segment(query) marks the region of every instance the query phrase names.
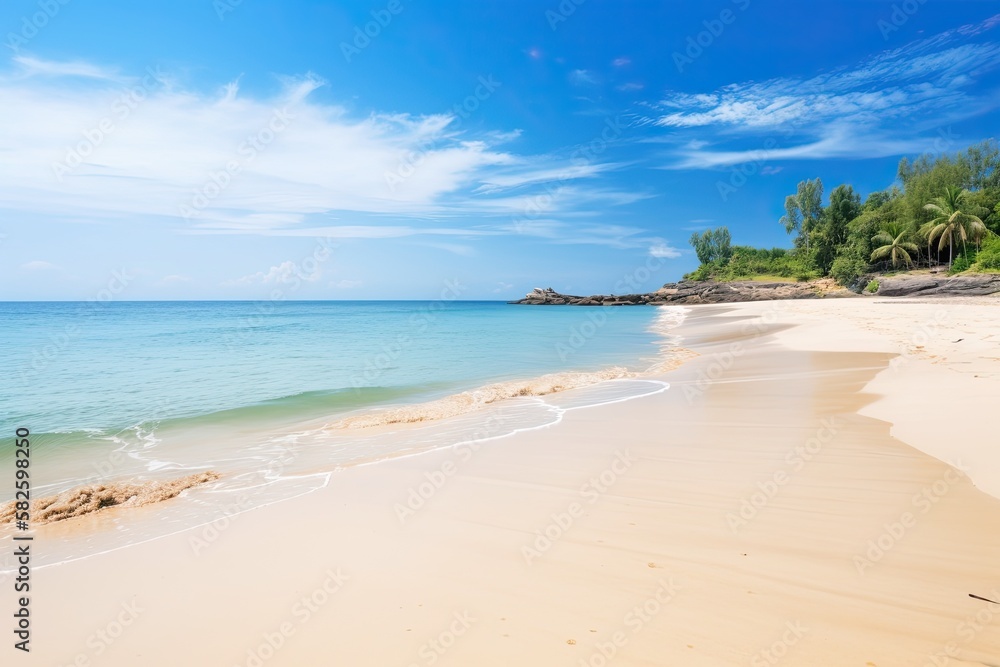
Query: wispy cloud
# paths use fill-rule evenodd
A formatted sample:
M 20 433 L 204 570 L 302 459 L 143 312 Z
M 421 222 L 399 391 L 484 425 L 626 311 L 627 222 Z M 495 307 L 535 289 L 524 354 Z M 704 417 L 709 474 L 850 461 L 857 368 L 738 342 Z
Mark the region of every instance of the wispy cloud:
M 659 258 L 673 259 L 681 256 L 682 252 L 679 250 L 665 243 L 659 243 L 652 245 L 649 249 L 649 253 L 652 257 Z
M 570 72 L 569 79 L 572 84 L 580 86 L 585 85 L 593 85 L 597 83 L 597 78 L 593 73 L 585 69 L 575 69 Z
M 272 267 L 267 271 L 258 272 L 225 282 L 223 286 L 260 285 L 297 283 L 298 281 L 315 282 L 321 277 L 321 270 L 304 271 L 296 262 L 289 260 Z
M 711 92 L 668 92 L 654 107 L 660 115 L 646 117 L 645 122 L 678 133 L 680 137 L 697 132 L 697 136 L 675 151 L 676 161 L 669 166 L 680 168 L 708 168 L 739 163 L 752 158 L 753 150 L 702 150 L 709 142 L 733 142 L 749 136 L 781 136 L 783 147 L 769 152 L 768 159 L 810 159 L 859 156 L 876 157 L 928 150 L 935 140 L 921 132 L 980 113 L 997 105 L 996 94 L 979 86 L 982 76 L 1000 66 L 1000 42 L 970 40 L 994 27 L 997 17 L 978 24 L 955 29 L 871 57 L 855 65 L 806 78 L 783 77 L 757 82 L 733 83 Z
M 497 192 L 503 190 L 522 186 L 542 183 L 563 182 L 586 178 L 592 178 L 622 165 L 611 163 L 594 163 L 592 164 L 560 165 L 531 171 L 523 171 L 507 173 L 499 172 L 482 178 L 483 185 L 478 188 L 478 192 Z
M 470 216 L 508 216 L 523 209 L 524 200 L 501 193 L 516 186 L 525 197 L 555 175 L 568 182 L 593 176 L 610 166 L 573 167 L 569 157 L 517 155 L 502 147 L 519 136 L 516 128 L 494 128 L 472 134 L 451 112 L 437 114 L 375 113 L 360 117 L 345 108 L 318 100 L 315 91 L 326 83 L 314 75 L 280 78 L 280 88 L 271 96 L 247 95 L 234 80 L 208 93 L 182 89 L 175 81 L 145 88 L 140 99 L 124 99 L 137 77 L 123 77 L 113 70 L 81 62 L 65 63 L 18 55 L 7 73 L 0 72 L 0 140 L 7 158 L 0 163 L 0 195 L 7 209 L 79 220 L 142 218 L 189 232 L 267 234 L 320 227 L 335 214 L 392 217 L 399 222 L 381 230 L 382 220 L 365 227 L 352 224 L 333 236 L 367 237 L 445 233 L 428 221 Z M 562 213 L 589 202 L 567 197 L 554 205 Z M 621 201 L 617 193 L 609 193 L 608 205 Z M 390 186 L 391 175 L 405 174 Z
M 28 56 L 13 56 L 13 61 L 21 67 L 20 75 L 26 77 L 36 76 L 59 77 L 74 77 L 113 81 L 120 81 L 121 77 L 116 71 L 81 61 L 47 61 Z
M 62 268 L 50 262 L 41 260 L 33 260 L 20 265 L 20 269 L 31 271 L 61 271 Z
M 189 283 L 193 281 L 193 280 L 190 276 L 178 274 L 173 274 L 162 277 L 159 281 L 155 282 L 157 286 L 165 286 Z
M 636 92 L 644 89 L 644 84 L 636 82 L 628 82 L 616 86 L 616 89 L 622 92 Z

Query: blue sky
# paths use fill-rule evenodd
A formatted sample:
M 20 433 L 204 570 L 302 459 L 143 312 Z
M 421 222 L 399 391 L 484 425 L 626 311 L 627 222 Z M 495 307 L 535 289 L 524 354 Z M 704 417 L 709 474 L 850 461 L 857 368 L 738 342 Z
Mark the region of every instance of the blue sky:
M 325 299 L 436 298 L 444 292 L 468 299 L 510 299 L 540 285 L 574 293 L 623 291 L 623 283 L 651 290 L 697 266 L 686 242 L 693 230 L 727 224 L 738 244 L 790 245 L 778 219 L 798 180 L 820 176 L 828 189 L 849 181 L 864 194 L 892 185 L 899 156 L 955 151 L 995 134 L 1000 102 L 1000 16 L 995 2 L 773 2 L 742 0 L 661 3 L 590 0 L 443 2 L 392 0 L 326 2 L 205 0 L 176 3 L 61 0 L 7 1 L 0 9 L 0 208 L 0 299 Z

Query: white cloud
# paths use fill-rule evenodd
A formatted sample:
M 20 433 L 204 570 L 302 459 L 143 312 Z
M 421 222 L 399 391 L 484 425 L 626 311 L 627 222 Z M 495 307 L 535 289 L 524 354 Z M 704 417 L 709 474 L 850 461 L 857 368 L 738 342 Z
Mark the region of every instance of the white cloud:
M 672 247 L 665 243 L 658 243 L 653 245 L 649 249 L 649 253 L 652 257 L 659 258 L 673 259 L 681 256 L 682 252 L 677 249 Z
M 627 57 L 618 57 L 613 60 L 612 63 L 615 67 L 620 67 L 625 66 L 631 63 L 631 60 Z
M 673 144 L 680 146 L 686 136 L 697 131 L 699 135 L 677 150 L 669 168 L 712 168 L 759 160 L 762 151 L 742 146 L 728 150 L 702 151 L 710 143 L 738 143 L 743 136 L 768 136 L 776 146 L 766 152 L 768 160 L 849 157 L 882 157 L 932 150 L 942 142 L 936 137 L 921 136 L 923 132 L 996 108 L 997 99 L 983 90 L 978 81 L 984 73 L 1000 68 L 1000 43 L 993 41 L 970 42 L 970 38 L 1000 25 L 1000 15 L 976 25 L 958 28 L 878 54 L 855 65 L 808 77 L 788 77 L 733 83 L 710 92 L 687 93 L 669 92 L 655 107 L 661 114 L 642 120 L 674 131 Z
M 628 82 L 616 86 L 616 89 L 622 92 L 633 92 L 643 90 L 645 86 L 641 83 L 635 82 Z
M 358 280 L 343 279 L 333 284 L 333 286 L 339 289 L 354 289 L 362 286 L 364 281 Z
M 476 250 L 472 246 L 465 244 L 438 242 L 420 242 L 415 245 L 442 250 L 460 256 L 472 256 L 476 254 Z
M 320 279 L 322 271 L 320 267 L 315 267 L 310 270 L 306 270 L 293 261 L 289 260 L 271 267 L 267 272 L 259 272 L 223 283 L 224 286 L 232 286 L 262 284 L 295 284 L 301 281 L 308 282 L 314 282 Z
M 498 287 L 493 290 L 493 293 L 497 294 L 502 293 L 508 291 L 513 288 L 513 284 L 510 284 L 501 281 L 497 283 Z
M 21 74 L 26 77 L 35 76 L 64 77 L 74 77 L 98 79 L 113 81 L 119 81 L 119 75 L 114 71 L 81 61 L 64 62 L 56 61 L 44 61 L 30 56 L 13 56 L 13 61 L 21 66 Z
M 570 72 L 569 77 L 570 83 L 580 86 L 583 85 L 593 85 L 597 83 L 597 81 L 593 73 L 585 69 L 575 69 Z
M 325 83 L 313 75 L 283 79 L 281 90 L 268 97 L 247 95 L 233 81 L 210 94 L 185 90 L 158 73 L 134 100 L 129 93 L 143 77 L 127 77 L 87 63 L 58 63 L 18 55 L 16 73 L 0 74 L 0 141 L 6 156 L 0 164 L 0 195 L 7 209 L 85 221 L 112 218 L 173 225 L 183 231 L 267 234 L 305 228 L 319 216 L 339 211 L 421 220 L 405 233 L 435 233 L 419 229 L 429 219 L 466 214 L 512 215 L 523 208 L 523 199 L 490 196 L 498 187 L 540 186 L 547 173 L 570 173 L 572 179 L 593 176 L 603 168 L 595 165 L 573 175 L 569 159 L 513 155 L 498 146 L 519 136 L 518 130 L 486 131 L 471 137 L 450 113 L 423 115 L 373 113 L 357 118 L 342 107 L 317 100 L 314 92 Z M 557 203 L 562 211 L 583 205 L 572 197 Z
M 192 282 L 193 279 L 189 276 L 177 274 L 173 274 L 162 277 L 155 285 L 161 286 L 165 286 Z
M 934 50 L 941 42 L 932 38 L 881 54 L 862 63 L 854 69 L 846 68 L 804 79 L 777 78 L 759 82 L 733 83 L 710 94 L 674 94 L 661 101 L 661 108 L 677 110 L 661 115 L 655 123 L 670 127 L 728 126 L 774 127 L 789 123 L 813 123 L 828 119 L 873 121 L 904 117 L 930 106 L 945 107 L 968 101 L 969 96 L 965 89 L 975 85 L 974 73 L 1000 66 L 1000 44 L 988 42 L 979 44 L 961 44 L 939 51 Z
M 61 267 L 49 262 L 41 260 L 33 260 L 20 265 L 20 268 L 24 270 L 35 271 L 58 270 L 62 270 Z
M 752 149 L 725 151 L 678 151 L 676 161 L 667 167 L 671 169 L 714 168 L 747 163 L 801 159 L 846 158 L 862 155 L 867 158 L 886 157 L 911 153 L 921 153 L 933 150 L 941 142 L 939 137 L 894 139 L 843 123 L 822 128 L 822 135 L 819 139 L 787 147 L 778 147 L 767 149 Z
M 493 192 L 532 184 L 558 182 L 594 177 L 622 165 L 610 163 L 595 163 L 593 164 L 584 164 L 553 166 L 545 169 L 507 173 L 500 172 L 495 174 L 483 177 L 483 185 L 476 191 L 483 192 Z

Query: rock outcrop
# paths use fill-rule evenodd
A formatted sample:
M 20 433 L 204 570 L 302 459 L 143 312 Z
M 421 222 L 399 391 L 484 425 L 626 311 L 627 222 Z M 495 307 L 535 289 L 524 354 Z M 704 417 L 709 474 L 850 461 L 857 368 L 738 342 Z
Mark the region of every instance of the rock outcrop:
M 846 290 L 833 288 L 825 283 L 772 283 L 748 281 L 732 282 L 684 281 L 677 283 L 668 283 L 656 292 L 642 294 L 577 296 L 558 293 L 550 288 L 536 288 L 523 299 L 511 303 L 529 305 L 561 305 L 606 306 L 641 305 L 673 303 L 684 304 L 724 303 L 750 301 L 798 299 L 809 299 L 832 295 L 855 296 Z
M 509 303 L 515 304 L 535 305 L 623 306 L 627 305 L 676 304 L 709 304 L 754 301 L 806 299 L 838 297 L 856 297 L 860 295 L 837 286 L 831 279 L 800 283 L 737 281 L 733 282 L 685 281 L 667 284 L 655 292 L 641 294 L 576 296 L 559 293 L 550 288 L 536 288 L 523 299 Z M 905 275 L 889 277 L 874 277 L 881 284 L 875 296 L 899 297 L 916 296 L 979 296 L 1000 293 L 1000 274 L 971 274 L 951 277 L 927 275 Z
M 906 275 L 876 278 L 879 282 L 879 288 L 875 294 L 879 296 L 896 297 L 931 296 L 983 296 L 1000 292 L 1000 274 L 970 274 L 951 277 L 927 275 L 914 276 Z

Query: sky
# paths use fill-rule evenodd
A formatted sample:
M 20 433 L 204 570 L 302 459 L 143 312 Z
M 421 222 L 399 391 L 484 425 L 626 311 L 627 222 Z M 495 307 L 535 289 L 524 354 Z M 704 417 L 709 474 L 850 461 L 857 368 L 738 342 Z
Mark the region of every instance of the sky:
M 894 184 L 899 157 L 953 152 L 995 135 L 1000 103 L 1000 18 L 997 2 L 712 0 L 680 2 L 609 0 L 390 0 L 321 2 L 246 0 L 123 1 L 111 0 L 5 0 L 0 12 L 0 300 L 319 299 L 515 299 L 537 286 L 580 295 L 653 290 L 698 266 L 687 240 L 693 232 L 726 224 L 738 244 L 791 247 L 780 220 L 784 199 L 803 179 L 821 177 L 828 191 L 847 181 L 864 196 Z

